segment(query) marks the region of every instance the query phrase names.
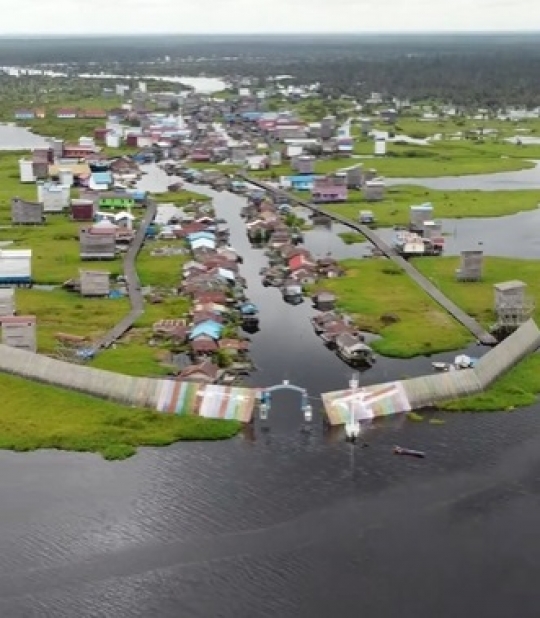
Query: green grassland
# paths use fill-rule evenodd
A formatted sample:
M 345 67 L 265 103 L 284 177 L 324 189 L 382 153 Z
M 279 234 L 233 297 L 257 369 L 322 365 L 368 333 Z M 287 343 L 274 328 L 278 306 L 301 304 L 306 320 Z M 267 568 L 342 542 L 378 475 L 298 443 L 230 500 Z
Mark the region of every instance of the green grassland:
M 469 333 L 443 310 L 429 297 L 402 271 L 386 259 L 346 260 L 341 263 L 346 270 L 346 276 L 325 281 L 325 288 L 329 289 L 337 295 L 339 308 L 354 318 L 356 324 L 363 330 L 379 334 L 382 338 L 373 343 L 374 349 L 382 355 L 401 358 L 405 358 L 463 348 L 473 340 Z M 389 314 L 397 321 L 388 325 L 382 317 Z
M 437 219 L 449 218 L 494 217 L 509 215 L 537 208 L 540 201 L 538 192 L 531 190 L 492 192 L 494 191 L 438 191 L 417 186 L 401 185 L 387 188 L 384 201 L 366 203 L 360 191 L 350 191 L 348 200 L 344 204 L 324 206 L 327 210 L 357 221 L 360 210 L 372 210 L 379 226 L 387 227 L 408 224 L 410 219 L 410 206 L 430 202 L 434 205 L 434 214 Z
M 22 452 L 45 448 L 81 452 L 95 452 L 110 460 L 120 460 L 132 456 L 139 446 L 165 446 L 181 440 L 215 440 L 231 438 L 241 430 L 241 424 L 235 421 L 212 420 L 194 416 L 181 416 L 160 414 L 116 404 L 82 394 L 31 382 L 14 376 L 0 374 L 0 388 L 3 394 L 3 401 L 0 410 L 0 448 Z
M 539 262 L 535 260 L 512 259 L 487 257 L 485 261 L 482 282 L 456 282 L 455 271 L 459 264 L 459 258 L 444 257 L 435 259 L 421 258 L 413 260 L 414 265 L 447 295 L 451 299 L 486 327 L 493 325 L 495 321 L 493 284 L 519 278 L 527 284 L 528 293 L 535 301 L 536 309 L 533 316 L 540 323 L 540 293 Z M 540 391 L 540 354 L 534 354 L 524 360 L 499 380 L 484 393 L 447 403 L 443 407 L 450 410 L 499 410 L 512 409 L 534 404 Z

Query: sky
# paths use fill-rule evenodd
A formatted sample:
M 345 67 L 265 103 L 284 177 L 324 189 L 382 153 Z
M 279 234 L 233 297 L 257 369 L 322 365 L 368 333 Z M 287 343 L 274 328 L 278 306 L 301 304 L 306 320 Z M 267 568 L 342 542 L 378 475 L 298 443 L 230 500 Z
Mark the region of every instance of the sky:
M 256 0 L 16 0 L 9 11 L 2 11 L 0 34 L 7 35 L 102 34 L 209 33 L 303 33 L 316 32 L 333 33 L 451 31 L 529 31 L 540 30 L 540 0 Z

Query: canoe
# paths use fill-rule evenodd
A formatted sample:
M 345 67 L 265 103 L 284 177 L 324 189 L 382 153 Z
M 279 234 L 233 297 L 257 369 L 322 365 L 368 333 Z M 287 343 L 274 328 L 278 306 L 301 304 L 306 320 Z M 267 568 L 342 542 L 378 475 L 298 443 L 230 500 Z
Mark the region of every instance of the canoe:
M 425 453 L 420 451 L 405 448 L 397 446 L 396 447 L 395 445 L 393 450 L 394 454 L 404 455 L 419 458 L 425 458 Z

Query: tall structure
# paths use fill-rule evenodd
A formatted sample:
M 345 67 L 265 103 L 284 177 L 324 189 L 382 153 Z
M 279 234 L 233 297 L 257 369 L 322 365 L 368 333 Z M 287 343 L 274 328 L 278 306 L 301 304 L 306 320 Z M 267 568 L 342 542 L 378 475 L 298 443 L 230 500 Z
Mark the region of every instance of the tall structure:
M 482 279 L 483 257 L 483 251 L 477 250 L 466 250 L 461 252 L 461 260 L 460 267 L 456 271 L 456 279 L 459 281 L 478 281 Z
M 495 300 L 495 309 L 497 321 L 493 329 L 501 335 L 506 336 L 518 328 L 530 318 L 534 308 L 534 301 L 527 293 L 527 284 L 519 280 L 514 280 L 505 282 L 494 284 Z

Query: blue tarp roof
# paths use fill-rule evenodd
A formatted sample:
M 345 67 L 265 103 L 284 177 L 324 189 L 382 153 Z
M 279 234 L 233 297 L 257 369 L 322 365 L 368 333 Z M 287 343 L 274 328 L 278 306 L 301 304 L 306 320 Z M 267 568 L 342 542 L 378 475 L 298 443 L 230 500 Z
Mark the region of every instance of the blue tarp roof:
M 112 183 L 112 174 L 108 170 L 103 172 L 95 172 L 91 174 L 92 180 L 97 184 L 104 185 Z
M 258 308 L 252 303 L 246 303 L 242 305 L 241 304 L 240 309 L 241 313 L 249 315 L 249 314 L 253 314 L 258 313 Z
M 187 238 L 189 242 L 191 242 L 202 239 L 206 239 L 208 240 L 215 241 L 216 237 L 214 233 L 207 231 L 200 231 L 202 232 L 197 232 L 190 234 L 189 234 Z
M 223 326 L 218 322 L 212 320 L 208 320 L 198 324 L 193 328 L 189 337 L 191 339 L 198 337 L 196 336 L 206 335 L 216 340 L 220 338 L 223 328 Z

